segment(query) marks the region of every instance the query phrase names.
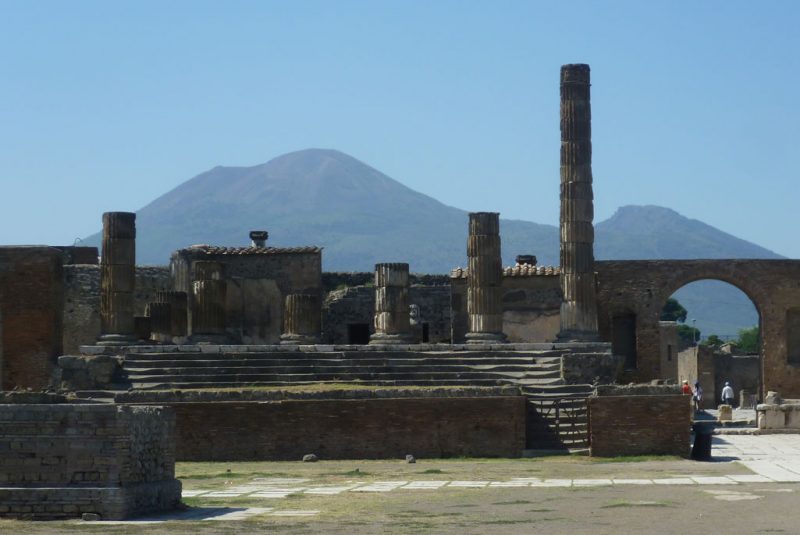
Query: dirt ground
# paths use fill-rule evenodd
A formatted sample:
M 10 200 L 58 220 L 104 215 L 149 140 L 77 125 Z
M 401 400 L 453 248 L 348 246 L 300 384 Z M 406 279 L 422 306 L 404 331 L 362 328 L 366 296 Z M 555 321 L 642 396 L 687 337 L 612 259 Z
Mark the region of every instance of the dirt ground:
M 534 533 L 562 534 L 685 533 L 700 530 L 718 533 L 800 533 L 800 510 L 797 506 L 800 483 L 751 483 L 734 485 L 623 485 L 592 487 L 443 488 L 422 490 L 396 489 L 389 492 L 344 492 L 331 496 L 296 493 L 277 500 L 251 497 L 185 498 L 185 503 L 198 508 L 226 507 L 232 510 L 258 507 L 319 512 L 309 517 L 281 517 L 261 515 L 238 521 L 176 521 L 143 525 L 112 525 L 78 521 L 58 522 L 0 521 L 0 533 L 113 533 L 249 533 L 334 534 L 353 535 L 383 533 L 529 534 Z M 509 460 L 460 459 L 456 460 L 420 460 L 415 465 L 399 461 L 324 461 L 316 463 L 178 463 L 177 472 L 187 490 L 210 489 L 223 490 L 264 477 L 307 478 L 310 485 L 332 485 L 398 480 L 474 480 L 507 481 L 513 478 L 593 479 L 604 478 L 658 478 L 747 474 L 751 472 L 736 462 L 701 463 L 675 459 L 631 459 L 607 463 L 582 457 L 564 456 Z

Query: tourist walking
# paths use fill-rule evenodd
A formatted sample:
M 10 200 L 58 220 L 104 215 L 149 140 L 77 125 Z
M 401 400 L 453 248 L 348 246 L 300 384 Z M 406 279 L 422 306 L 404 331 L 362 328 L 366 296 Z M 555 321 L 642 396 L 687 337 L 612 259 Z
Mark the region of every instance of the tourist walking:
M 723 404 L 729 405 L 733 405 L 734 395 L 734 391 L 731 386 L 729 382 L 725 382 L 724 388 L 722 389 L 721 398 Z
M 689 384 L 688 380 L 684 380 L 681 388 L 682 394 L 690 395 L 692 394 L 692 390 Z
M 693 399 L 694 403 L 695 411 L 702 411 L 701 407 L 703 395 L 703 390 L 701 386 L 699 381 L 696 381 L 694 385 L 694 390 Z

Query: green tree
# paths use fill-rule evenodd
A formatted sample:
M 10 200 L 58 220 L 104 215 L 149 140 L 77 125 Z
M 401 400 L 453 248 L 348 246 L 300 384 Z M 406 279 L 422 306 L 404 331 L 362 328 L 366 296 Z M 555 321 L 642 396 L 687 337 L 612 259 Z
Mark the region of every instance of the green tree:
M 689 326 L 684 324 L 679 324 L 677 327 L 677 332 L 679 337 L 683 343 L 682 345 L 687 346 L 691 346 L 700 340 L 700 330 L 694 327 Z
M 760 334 L 758 325 L 753 327 L 739 330 L 738 335 L 738 339 L 734 342 L 739 350 L 745 353 L 758 353 L 760 350 Z
M 717 348 L 721 347 L 725 342 L 715 334 L 711 334 L 700 344 L 702 345 Z
M 662 321 L 675 321 L 681 323 L 685 322 L 687 317 L 687 311 L 676 299 L 669 297 L 663 307 L 660 319 Z

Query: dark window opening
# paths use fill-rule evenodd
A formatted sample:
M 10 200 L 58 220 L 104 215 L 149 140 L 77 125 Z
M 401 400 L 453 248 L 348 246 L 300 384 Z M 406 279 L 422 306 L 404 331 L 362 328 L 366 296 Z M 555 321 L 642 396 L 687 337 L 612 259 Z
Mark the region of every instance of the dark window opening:
M 673 346 L 670 344 L 668 344 L 667 347 L 667 361 L 672 361 Z
M 347 328 L 348 332 L 348 344 L 357 345 L 364 345 L 369 343 L 370 337 L 370 333 L 369 324 L 365 323 L 360 323 L 356 324 L 348 324 Z
M 429 323 L 424 322 L 423 324 L 422 322 L 422 342 L 424 343 L 428 343 L 430 338 L 429 335 Z
M 613 316 L 612 323 L 612 353 L 624 357 L 624 365 L 625 369 L 636 369 L 637 362 L 636 345 L 636 314 L 622 314 Z

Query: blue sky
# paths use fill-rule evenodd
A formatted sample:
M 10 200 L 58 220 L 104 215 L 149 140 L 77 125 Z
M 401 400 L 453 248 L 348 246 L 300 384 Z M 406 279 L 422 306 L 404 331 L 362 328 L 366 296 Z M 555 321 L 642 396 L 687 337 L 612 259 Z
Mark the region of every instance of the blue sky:
M 338 148 L 413 188 L 462 209 L 500 211 L 503 217 L 558 224 L 558 74 L 561 63 L 585 62 L 592 66 L 594 167 L 597 222 L 625 204 L 659 204 L 796 259 L 800 257 L 797 229 L 800 45 L 799 2 L 672 1 L 668 2 L 322 2 L 300 1 L 274 2 L 23 2 L 0 1 L 0 192 L 0 243 L 68 244 L 99 229 L 103 210 L 136 210 L 182 182 L 216 165 L 256 165 L 286 152 L 311 147 Z

